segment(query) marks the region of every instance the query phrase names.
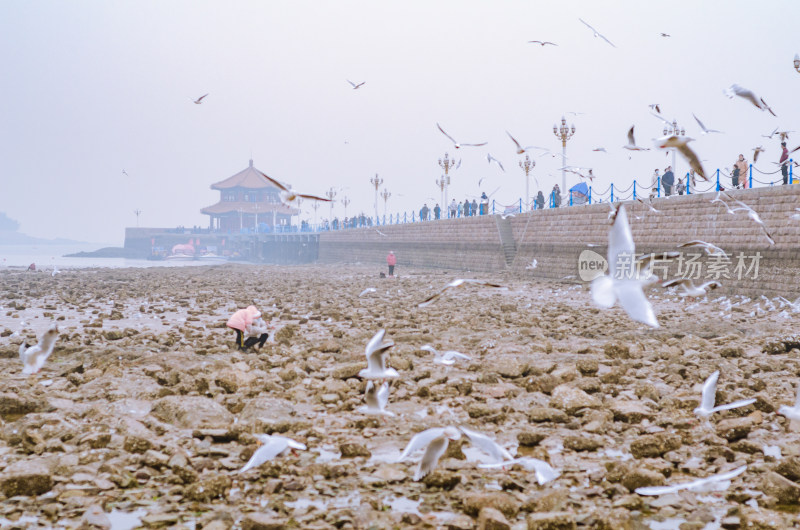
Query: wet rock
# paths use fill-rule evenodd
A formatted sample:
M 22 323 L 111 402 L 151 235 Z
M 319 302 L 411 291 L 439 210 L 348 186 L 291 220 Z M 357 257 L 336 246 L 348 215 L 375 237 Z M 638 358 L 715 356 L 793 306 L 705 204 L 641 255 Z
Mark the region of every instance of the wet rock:
M 585 376 L 590 376 L 594 375 L 598 372 L 599 368 L 599 364 L 596 359 L 588 358 L 580 358 L 576 363 L 576 367 L 581 374 Z
M 550 374 L 544 374 L 527 378 L 525 384 L 525 389 L 530 392 L 542 392 L 549 395 L 561 382 L 559 379 Z
M 365 362 L 359 362 L 357 363 L 352 363 L 340 365 L 329 372 L 331 377 L 339 379 L 347 379 L 357 377 L 359 372 L 366 367 Z
M 156 469 L 159 469 L 163 467 L 166 467 L 169 461 L 169 456 L 163 453 L 151 449 L 145 452 L 143 456 L 143 462 L 147 465 Z
M 567 489 L 553 489 L 536 492 L 522 505 L 522 510 L 528 512 L 552 512 L 563 511 L 567 504 L 569 492 Z
M 155 402 L 151 413 L 159 419 L 182 428 L 219 427 L 230 425 L 233 421 L 233 416 L 225 407 L 210 399 L 198 396 L 167 396 Z
M 13 497 L 18 495 L 31 496 L 40 495 L 49 491 L 53 488 L 52 472 L 48 461 L 40 459 L 18 461 L 4 469 L 0 475 L 0 491 L 7 497 Z
M 639 423 L 644 419 L 652 417 L 652 413 L 642 402 L 625 400 L 613 400 L 610 405 L 610 409 L 613 414 L 614 421 L 617 421 L 634 424 Z
M 435 470 L 435 471 L 426 476 L 422 481 L 425 486 L 429 488 L 433 488 L 443 490 L 451 490 L 461 482 L 461 476 L 457 473 L 450 472 L 442 470 Z
M 569 420 L 567 414 L 561 410 L 549 407 L 532 407 L 528 412 L 528 417 L 529 421 L 537 423 L 544 422 L 565 423 Z
M 474 530 L 475 526 L 473 519 L 465 515 L 456 513 L 454 517 L 450 517 L 445 521 L 443 526 L 444 530 Z
M 98 449 L 102 448 L 107 447 L 111 440 L 111 433 L 89 433 L 81 438 L 79 441 L 79 445 L 87 445 L 93 449 Z
M 599 436 L 585 435 L 566 436 L 562 442 L 565 448 L 575 451 L 594 451 L 604 446 L 603 440 Z
M 340 450 L 342 458 L 371 457 L 371 452 L 363 445 L 355 443 L 348 442 L 340 444 Z
M 511 526 L 505 516 L 499 510 L 487 506 L 480 510 L 478 518 L 478 530 L 510 530 Z
M 260 396 L 247 402 L 239 414 L 239 421 L 248 424 L 263 424 L 267 426 L 267 430 L 274 429 L 277 431 L 280 423 L 290 423 L 297 420 L 294 419 L 295 411 L 294 407 L 289 401 L 278 398 L 266 396 Z
M 665 484 L 665 478 L 663 474 L 643 468 L 634 467 L 629 469 L 622 477 L 621 482 L 622 485 L 632 492 L 636 489 L 641 487 L 656 486 L 660 486 Z
M 785 338 L 774 341 L 770 341 L 763 346 L 762 352 L 772 355 L 777 355 L 787 353 L 795 348 L 800 349 L 800 336 L 790 336 Z
M 774 470 L 781 475 L 790 480 L 796 482 L 800 482 L 800 457 L 796 456 L 791 456 L 784 459 L 776 466 Z
M 43 401 L 21 397 L 17 394 L 12 392 L 4 392 L 0 394 L 0 417 L 16 416 L 28 414 L 36 412 L 41 412 L 46 409 L 46 405 Z
M 532 431 L 524 431 L 518 433 L 517 436 L 518 443 L 522 446 L 529 447 L 537 446 L 540 442 L 546 438 L 546 436 L 544 433 Z
M 252 513 L 249 514 L 245 515 L 241 522 L 241 526 L 242 530 L 282 530 L 287 527 L 287 523 L 271 515 Z
M 205 477 L 201 480 L 192 484 L 185 488 L 183 497 L 187 500 L 201 502 L 209 502 L 217 498 L 224 498 L 227 492 L 230 488 L 232 482 L 231 478 L 225 475 L 212 475 L 214 476 Z
M 525 373 L 528 367 L 526 363 L 517 357 L 503 356 L 493 361 L 491 367 L 496 373 L 505 378 L 510 378 L 512 379 L 522 377 Z
M 125 437 L 123 444 L 123 448 L 126 452 L 133 453 L 143 453 L 152 448 L 152 443 L 149 439 L 137 436 L 130 435 Z
M 596 519 L 592 528 L 599 530 L 639 530 L 645 528 L 641 525 L 636 523 L 629 511 L 623 508 L 616 508 L 608 511 L 604 510 L 600 510 L 595 513 Z
M 488 507 L 498 510 L 507 517 L 514 517 L 520 511 L 520 502 L 515 499 L 512 495 L 502 492 L 488 492 L 484 493 L 469 493 L 462 498 L 463 512 L 474 517 L 478 515 L 483 508 Z
M 179 520 L 179 513 L 165 513 L 151 513 L 144 516 L 141 521 L 144 526 L 151 528 L 160 528 L 174 526 Z
M 619 343 L 609 343 L 604 346 L 604 352 L 607 357 L 615 359 L 629 359 L 631 356 L 629 347 L 627 345 Z
M 92 505 L 86 509 L 81 520 L 81 526 L 88 528 L 98 528 L 106 530 L 110 529 L 112 525 L 110 520 L 100 505 Z
M 673 433 L 662 432 L 654 434 L 644 435 L 636 438 L 630 445 L 630 452 L 636 458 L 646 458 L 659 457 L 670 451 L 676 450 L 682 446 L 682 439 L 680 435 Z
M 763 493 L 775 497 L 780 505 L 795 505 L 800 504 L 800 485 L 784 477 L 773 471 L 770 471 L 764 474 L 761 483 Z
M 747 436 L 750 432 L 761 420 L 761 414 L 757 412 L 748 416 L 739 418 L 731 418 L 723 420 L 717 423 L 716 428 L 717 434 L 730 442 L 738 440 Z
M 543 513 L 535 513 L 528 516 L 527 521 L 527 530 L 574 530 L 576 526 L 574 515 L 568 512 L 545 512 Z
M 560 385 L 553 390 L 550 405 L 551 407 L 564 410 L 567 414 L 571 415 L 581 409 L 588 408 L 599 408 L 601 404 L 600 400 L 575 387 L 567 385 Z

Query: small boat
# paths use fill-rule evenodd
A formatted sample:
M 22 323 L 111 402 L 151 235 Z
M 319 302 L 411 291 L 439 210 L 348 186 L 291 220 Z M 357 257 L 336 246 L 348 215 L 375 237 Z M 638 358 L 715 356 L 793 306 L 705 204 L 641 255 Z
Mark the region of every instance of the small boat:
M 169 261 L 190 261 L 196 259 L 194 255 L 192 255 L 179 253 L 177 254 L 173 254 L 166 257 L 165 259 Z
M 204 261 L 217 261 L 221 262 L 228 261 L 227 257 L 211 252 L 204 254 L 199 256 L 199 260 Z

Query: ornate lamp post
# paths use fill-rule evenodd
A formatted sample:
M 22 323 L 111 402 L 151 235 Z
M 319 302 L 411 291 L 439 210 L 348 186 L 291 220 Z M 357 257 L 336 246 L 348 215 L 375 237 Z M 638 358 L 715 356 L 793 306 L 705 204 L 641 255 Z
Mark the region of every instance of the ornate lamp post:
M 796 70 L 797 71 L 800 73 L 800 55 L 798 54 L 796 54 L 793 61 L 794 67 Z
M 312 201 L 312 207 L 314 210 L 314 230 L 316 230 L 317 222 L 317 211 L 320 206 L 320 202 L 318 201 Z
M 445 198 L 445 195 L 444 195 L 447 184 L 447 181 L 449 177 L 442 176 L 442 178 L 435 181 L 437 186 L 440 187 L 441 196 L 441 200 L 444 202 Z M 443 204 L 445 204 L 445 211 L 446 209 L 446 203 Z
M 442 179 L 444 184 L 441 186 L 437 180 L 437 185 L 440 185 L 443 191 L 443 202 L 442 207 L 449 212 L 447 203 L 448 199 L 447 191 L 450 184 L 450 180 L 449 171 L 452 169 L 457 169 L 460 165 L 460 159 L 457 163 L 455 159 L 450 159 L 448 153 L 446 152 L 443 158 L 438 159 L 438 163 L 445 173 Z
M 336 191 L 332 186 L 329 190 L 325 192 L 325 196 L 330 200 L 330 217 L 329 222 L 333 223 L 333 208 L 334 204 L 333 200 L 336 195 Z
M 142 212 L 141 210 L 137 208 L 133 213 L 136 215 L 137 222 L 136 223 L 137 229 L 139 226 L 139 216 L 140 216 Z
M 676 120 L 673 120 L 672 125 L 664 127 L 663 132 L 664 136 L 671 135 L 681 136 L 685 136 L 685 129 L 679 127 Z M 676 162 L 676 149 L 672 148 L 672 163 L 673 173 L 677 173 Z
M 383 198 L 384 202 L 384 217 L 386 216 L 388 199 L 390 198 L 391 194 L 385 187 L 384 191 L 379 194 Z
M 344 206 L 344 215 L 345 219 L 347 217 L 346 212 L 347 207 L 351 202 L 351 201 L 346 195 L 341 201 L 341 202 Z
M 567 142 L 575 133 L 575 128 L 574 124 L 569 127 L 567 126 L 565 118 L 562 116 L 560 129 L 557 125 L 553 126 L 554 135 L 562 141 L 562 168 L 566 167 L 566 148 Z M 566 189 L 566 173 L 565 169 L 562 169 L 562 193 L 564 193 Z
M 370 182 L 375 188 L 375 199 L 374 204 L 375 212 L 376 220 L 378 216 L 377 202 L 378 196 L 378 189 L 380 185 L 384 182 L 382 178 L 381 180 L 376 172 L 375 178 L 370 178 Z
M 520 168 L 524 171 L 525 175 L 525 208 L 528 209 L 528 201 L 530 200 L 529 185 L 529 174 L 531 170 L 535 167 L 536 163 L 530 159 L 526 153 L 524 161 L 519 161 Z

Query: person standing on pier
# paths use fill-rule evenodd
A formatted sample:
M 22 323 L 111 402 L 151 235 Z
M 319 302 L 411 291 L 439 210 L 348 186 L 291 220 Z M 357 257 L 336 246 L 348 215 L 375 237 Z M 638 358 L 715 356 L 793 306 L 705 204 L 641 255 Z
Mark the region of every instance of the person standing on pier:
M 669 196 L 672 194 L 672 190 L 674 183 L 674 174 L 670 165 L 665 170 L 665 172 L 661 180 L 664 191 L 665 196 Z
M 386 259 L 388 267 L 388 277 L 394 277 L 394 270 L 396 263 L 396 257 L 393 251 L 389 251 Z
M 785 185 L 789 184 L 788 177 L 788 165 L 787 161 L 789 156 L 788 150 L 786 146 L 786 142 L 781 142 L 782 152 L 781 156 L 779 160 L 780 167 L 783 178 L 783 184 Z
M 434 208 L 433 210 L 434 214 L 434 218 L 435 220 L 439 220 L 441 217 L 441 209 L 438 203 L 436 203 Z
M 426 221 L 428 217 L 429 208 L 428 208 L 426 203 L 425 202 L 419 213 L 420 219 L 420 221 Z
M 747 176 L 748 174 L 749 165 L 747 161 L 742 154 L 740 154 L 738 160 L 734 163 L 734 167 L 739 169 L 739 177 L 741 181 L 741 185 L 742 189 L 747 189 L 749 184 Z
M 477 215 L 478 211 L 478 204 L 476 200 L 477 199 L 473 199 L 470 210 L 471 210 L 470 215 L 474 216 Z
M 465 199 L 465 201 L 463 205 L 463 216 L 466 217 L 470 216 L 470 211 L 471 207 L 469 199 Z
M 449 217 L 451 218 L 455 218 L 457 213 L 458 207 L 457 203 L 456 203 L 455 199 L 452 199 L 451 203 L 449 206 Z
M 544 205 L 545 201 L 543 194 L 544 193 L 540 190 L 539 189 L 536 199 L 536 208 L 539 209 L 544 209 Z

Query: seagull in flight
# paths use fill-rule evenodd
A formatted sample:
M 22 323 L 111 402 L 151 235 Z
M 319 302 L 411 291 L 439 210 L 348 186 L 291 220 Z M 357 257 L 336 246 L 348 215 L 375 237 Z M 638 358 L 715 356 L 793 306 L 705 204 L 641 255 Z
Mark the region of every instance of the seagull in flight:
M 738 96 L 752 103 L 754 106 L 763 111 L 769 111 L 773 116 L 777 116 L 765 101 L 750 90 L 742 87 L 737 84 L 733 84 L 723 92 L 731 99 L 736 96 Z
M 360 371 L 358 376 L 367 379 L 386 379 L 399 377 L 399 373 L 392 368 L 386 368 L 386 355 L 390 349 L 394 346 L 394 342 L 390 339 L 384 341 L 385 330 L 381 328 L 372 338 L 368 343 L 365 349 L 365 354 L 367 358 L 368 367 Z
M 716 412 L 742 407 L 754 403 L 756 399 L 750 399 L 742 400 L 731 403 L 725 405 L 715 406 L 717 381 L 719 376 L 719 371 L 716 371 L 710 375 L 704 383 L 702 390 L 701 405 L 694 410 L 695 414 L 701 417 L 706 418 Z
M 439 459 L 444 455 L 451 440 L 455 441 L 461 439 L 461 432 L 455 427 L 450 426 L 443 428 L 439 427 L 428 429 L 417 434 L 411 439 L 398 460 L 398 462 L 403 461 L 416 451 L 424 449 L 424 454 L 414 475 L 414 481 L 419 481 L 433 471 L 438 463 Z
M 634 134 L 634 125 L 629 130 L 627 136 L 628 140 L 628 144 L 622 148 L 632 151 L 648 151 L 649 148 L 638 147 L 636 144 Z
M 535 471 L 535 477 L 539 485 L 543 485 L 559 477 L 560 473 L 552 468 L 547 462 L 531 457 L 522 457 L 510 460 L 507 460 L 493 464 L 479 464 L 478 467 L 484 469 L 488 469 L 511 466 L 515 464 L 520 464 L 526 471 Z
M 694 118 L 702 129 L 702 133 L 703 135 L 711 133 L 722 133 L 722 131 L 711 129 L 706 128 L 706 127 L 696 115 L 692 114 Z
M 708 181 L 698 155 L 688 147 L 688 142 L 693 140 L 692 138 L 673 135 L 656 139 L 656 147 L 663 149 L 674 148 L 688 161 L 690 166 L 703 180 Z
M 357 84 L 349 80 L 346 81 L 351 85 L 354 90 L 356 90 L 365 84 L 365 81 L 361 82 Z
M 388 382 L 384 382 L 378 389 L 372 381 L 368 381 L 365 392 L 365 399 L 366 405 L 358 408 L 359 412 L 370 415 L 375 414 L 375 415 L 396 416 L 390 411 L 385 410 L 389 396 L 389 386 Z
M 777 127 L 768 135 L 761 135 L 762 137 L 770 139 L 778 132 L 779 127 Z
M 709 290 L 715 289 L 722 286 L 719 282 L 715 281 L 706 282 L 698 286 L 693 283 L 691 279 L 687 278 L 682 278 L 680 279 L 674 279 L 661 283 L 662 287 L 667 288 L 676 287 L 681 289 L 680 296 L 687 297 L 698 297 L 706 295 Z
M 549 45 L 558 46 L 557 44 L 549 41 L 532 40 L 527 42 L 529 43 L 540 44 L 543 48 L 545 45 Z
M 492 288 L 505 289 L 505 287 L 501 285 L 482 280 L 472 279 L 457 279 L 448 283 L 438 292 L 432 295 L 422 302 L 418 304 L 418 307 L 427 307 L 437 300 L 446 290 L 466 284 L 473 284 Z
M 490 164 L 494 162 L 505 172 L 504 168 L 501 162 L 490 154 L 488 152 L 487 155 L 487 160 Z
M 765 150 L 763 146 L 759 146 L 753 149 L 754 154 L 753 157 L 753 162 L 755 163 L 760 153 L 765 152 Z
M 660 36 L 666 38 L 671 37 L 671 35 L 663 32 L 660 32 Z
M 663 486 L 641 487 L 634 490 L 637 494 L 641 495 L 654 496 L 673 493 L 685 489 L 696 491 L 704 491 L 708 488 L 722 482 L 728 482 L 733 478 L 743 473 L 747 469 L 747 464 L 731 471 L 717 474 L 704 478 L 671 486 Z
M 660 108 L 660 104 L 656 103 L 657 104 L 649 104 L 648 107 L 656 111 L 656 113 L 660 114 L 661 113 Z
M 263 172 L 259 171 L 262 176 L 280 190 L 280 196 L 282 204 L 289 206 L 297 206 L 300 199 L 306 199 L 320 201 L 331 202 L 331 199 L 319 197 L 312 195 L 302 194 L 288 186 L 270 177 Z
M 261 447 L 255 451 L 248 462 L 239 471 L 240 474 L 259 466 L 270 460 L 284 453 L 288 450 L 293 452 L 296 450 L 305 450 L 308 448 L 303 444 L 285 437 L 274 435 L 259 434 L 255 436 L 261 445 Z
M 209 95 L 208 93 L 194 100 L 192 100 L 194 104 L 202 104 L 204 98 L 208 96 Z
M 599 148 L 595 148 L 591 151 L 598 152 L 602 152 L 608 154 L 606 148 L 602 147 L 597 147 Z
M 789 419 L 794 420 L 800 420 L 800 386 L 799 384 L 794 406 L 792 407 L 786 405 L 782 405 L 778 410 L 778 414 L 783 415 Z
M 122 174 L 124 174 L 124 175 L 129 177 L 129 174 L 127 173 L 125 169 L 122 170 Z
M 616 47 L 613 43 L 600 33 L 594 28 L 586 22 L 580 18 L 579 17 L 579 21 L 580 21 L 586 26 L 590 29 L 591 29 L 594 35 L 594 37 L 599 37 L 601 38 L 613 47 L 617 48 Z
M 530 146 L 522 147 L 518 141 L 507 131 L 506 132 L 507 134 L 514 143 L 516 147 L 516 154 L 521 154 L 525 153 L 527 149 L 539 149 L 538 147 L 534 146 Z
M 479 144 L 458 143 L 455 139 L 445 132 L 437 122 L 436 125 L 439 130 L 449 139 L 450 139 L 456 149 L 467 146 L 482 146 L 487 144 L 489 142 L 477 143 Z
M 440 353 L 430 345 L 426 344 L 419 349 L 435 354 L 434 355 L 434 364 L 452 365 L 456 362 L 455 359 L 471 360 L 471 357 L 456 351 L 451 350 Z
M 720 256 L 724 258 L 728 256 L 727 255 L 724 250 L 717 246 L 700 240 L 694 240 L 678 245 L 678 248 L 686 248 L 697 247 L 701 248 L 710 256 Z M 723 202 L 720 198 L 720 202 Z

